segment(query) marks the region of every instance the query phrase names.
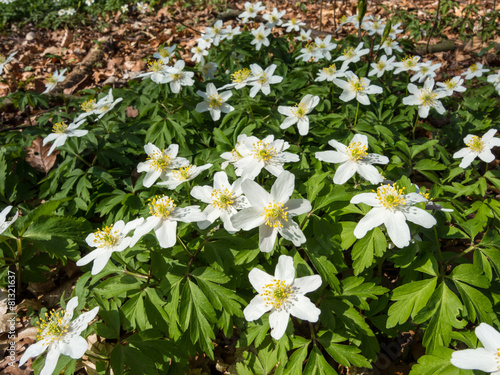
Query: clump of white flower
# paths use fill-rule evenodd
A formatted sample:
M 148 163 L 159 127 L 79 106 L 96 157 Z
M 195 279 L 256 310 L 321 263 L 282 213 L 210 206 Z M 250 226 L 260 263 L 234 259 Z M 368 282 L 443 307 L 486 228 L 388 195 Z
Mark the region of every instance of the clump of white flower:
M 143 14 L 147 13 L 150 9 L 150 7 L 148 3 L 140 2 L 139 1 L 136 5 L 138 10 L 141 14 Z
M 496 129 L 491 129 L 484 134 L 481 138 L 475 135 L 469 134 L 464 138 L 464 143 L 468 146 L 460 150 L 453 155 L 453 158 L 463 158 L 459 166 L 462 168 L 467 168 L 477 156 L 484 162 L 489 163 L 495 160 L 495 155 L 491 152 L 491 148 L 500 146 L 500 138 L 496 138 L 494 137 L 497 131 Z
M 48 93 L 54 89 L 56 87 L 59 82 L 63 82 L 66 77 L 64 75 L 67 70 L 66 68 L 58 72 L 58 70 L 57 70 L 51 75 L 49 77 L 45 83 L 46 89 L 43 93 Z
M 68 125 L 66 122 L 59 122 L 53 125 L 53 132 L 43 139 L 43 145 L 45 145 L 49 142 L 53 142 L 47 154 L 47 156 L 51 155 L 55 148 L 63 145 L 69 137 L 81 137 L 87 134 L 89 130 L 85 130 L 77 129 L 86 121 L 85 119 L 77 121 L 75 118 L 75 121 Z

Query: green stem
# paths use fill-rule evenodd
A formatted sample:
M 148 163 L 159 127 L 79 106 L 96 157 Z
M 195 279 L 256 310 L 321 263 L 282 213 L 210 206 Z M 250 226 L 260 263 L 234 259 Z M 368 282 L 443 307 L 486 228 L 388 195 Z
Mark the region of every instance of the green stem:
M 359 100 L 357 103 L 357 107 L 356 112 L 355 119 L 353 127 L 355 127 L 357 123 L 358 114 L 359 110 Z
M 433 227 L 436 243 L 436 244 L 438 251 L 441 264 L 444 264 L 444 261 L 441 249 L 441 245 L 440 244 L 438 235 L 437 230 L 435 225 L 434 228 Z
M 84 353 L 89 357 L 91 357 L 100 360 L 108 361 L 110 360 L 108 356 L 101 355 L 97 353 L 93 352 L 89 350 L 88 350 Z
M 148 280 L 148 284 L 149 282 L 149 276 L 141 274 L 134 272 L 132 272 L 126 269 L 125 269 L 122 271 L 126 274 L 127 274 L 141 278 L 146 279 Z
M 249 112 L 252 119 L 253 120 L 254 120 L 254 116 L 253 111 L 251 105 L 251 103 L 249 93 L 247 88 L 244 89 L 246 90 L 244 90 L 247 101 Z
M 310 321 L 309 324 L 311 334 L 311 338 L 313 341 L 313 343 L 316 347 L 316 337 L 314 327 L 312 323 Z
M 412 131 L 412 139 L 415 139 L 415 132 L 418 125 L 419 115 L 418 111 L 417 114 L 416 118 Z
M 407 78 L 406 91 L 406 95 L 404 96 L 408 96 L 408 88 L 410 77 L 410 73 L 411 72 L 407 71 Z
M 188 264 L 186 272 L 186 275 L 188 275 L 193 264 L 197 256 L 201 251 L 204 247 L 208 241 L 208 237 L 206 237 L 202 243 L 199 246 L 192 257 L 191 258 Z
M 20 295 L 19 294 L 21 290 L 21 267 L 22 247 L 22 242 L 21 238 L 16 238 L 17 248 L 17 260 L 16 265 L 18 273 L 17 284 L 16 294 Z
M 182 240 L 178 234 L 177 237 L 177 238 L 179 242 L 183 248 L 185 252 L 189 255 L 190 258 L 193 258 L 193 255 L 189 250 L 185 244 Z
M 69 146 L 70 148 L 73 152 L 75 156 L 79 159 L 85 164 L 89 167 L 92 167 L 92 165 L 80 156 L 77 150 L 72 143 L 73 142 L 68 141 Z
M 5 242 L 5 243 L 9 248 L 14 256 L 14 258 L 18 258 L 17 257 L 16 253 L 12 247 L 9 243 L 10 242 Z
M 464 256 L 471 251 L 476 249 L 476 247 L 475 245 L 471 245 L 471 246 L 462 252 L 449 259 L 445 264 L 446 265 L 450 264 L 452 261 L 461 257 Z

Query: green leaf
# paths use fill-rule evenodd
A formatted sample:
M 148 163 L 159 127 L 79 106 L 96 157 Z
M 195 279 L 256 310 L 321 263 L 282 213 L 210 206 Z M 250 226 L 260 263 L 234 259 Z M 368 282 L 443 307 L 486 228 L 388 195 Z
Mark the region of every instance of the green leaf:
M 460 316 L 460 311 L 464 308 L 459 299 L 447 286 L 445 281 L 439 285 L 432 295 L 428 303 L 417 315 L 414 319 L 414 323 L 419 324 L 429 321 L 423 337 L 423 345 L 427 348 L 427 352 L 431 354 L 436 348 L 449 345 L 451 340 L 451 333 L 453 328 L 461 329 L 468 323 L 464 320 L 460 320 L 456 319 Z
M 308 358 L 306 366 L 304 370 L 304 375 L 330 375 L 337 374 L 333 367 L 328 363 L 319 349 L 315 346 L 314 346 Z
M 295 351 L 289 358 L 284 374 L 287 375 L 297 375 L 302 374 L 302 370 L 303 364 L 307 356 L 308 348 L 310 342 L 308 339 L 307 343 Z
M 410 316 L 414 318 L 417 313 L 426 305 L 435 289 L 437 282 L 437 278 L 433 278 L 412 282 L 400 286 L 394 290 L 391 300 L 396 301 L 395 303 L 391 305 L 388 311 L 388 318 L 386 326 L 388 328 L 394 327 L 398 324 L 404 324 Z
M 415 170 L 423 171 L 427 171 L 442 170 L 446 169 L 446 166 L 440 163 L 435 160 L 429 159 L 421 159 L 414 167 Z
M 92 227 L 88 221 L 82 218 L 55 216 L 41 216 L 34 220 L 23 235 L 24 238 L 28 238 L 34 240 L 40 240 L 42 241 L 49 240 L 53 237 L 58 237 L 68 239 L 80 240 L 81 241 L 92 231 Z
M 361 239 L 356 242 L 352 250 L 353 266 L 355 276 L 356 275 L 360 274 L 363 270 L 371 266 L 375 256 L 382 256 L 387 248 L 387 242 L 385 236 L 378 226 L 369 232 Z
M 473 370 L 462 370 L 452 365 L 450 361 L 453 350 L 443 347 L 437 347 L 433 353 L 422 356 L 418 359 L 418 363 L 413 366 L 410 372 L 410 375 L 473 375 Z

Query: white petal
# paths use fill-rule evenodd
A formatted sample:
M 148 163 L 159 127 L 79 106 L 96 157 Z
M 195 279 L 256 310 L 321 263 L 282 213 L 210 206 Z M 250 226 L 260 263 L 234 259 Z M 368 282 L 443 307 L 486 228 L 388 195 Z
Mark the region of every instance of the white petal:
M 283 171 L 278 177 L 271 189 L 271 195 L 273 199 L 277 202 L 285 203 L 289 199 L 292 194 L 294 190 L 295 180 L 295 175 L 287 171 Z
M 330 163 L 339 163 L 344 162 L 350 159 L 348 155 L 347 154 L 335 151 L 323 151 L 321 152 L 316 152 L 315 155 L 316 159 Z
M 287 311 L 283 310 L 281 311 L 274 311 L 270 314 L 269 319 L 271 330 L 271 335 L 274 339 L 279 340 L 284 334 L 288 325 L 290 315 Z
M 59 348 L 55 349 L 50 348 L 48 352 L 46 357 L 45 364 L 41 372 L 40 371 L 40 375 L 52 375 L 57 364 L 60 354 Z
M 295 276 L 295 270 L 292 256 L 282 255 L 278 258 L 278 263 L 275 269 L 275 273 L 274 275 L 276 279 L 284 281 L 287 284 L 292 284 L 294 280 Z
M 163 222 L 159 227 L 155 229 L 155 233 L 158 240 L 159 244 L 162 248 L 169 248 L 174 246 L 177 240 L 176 235 L 177 221 L 162 220 Z
M 259 247 L 261 251 L 267 253 L 272 251 L 274 247 L 278 233 L 278 229 L 270 226 L 266 224 L 259 225 Z
M 494 328 L 486 323 L 481 323 L 475 330 L 476 335 L 483 345 L 485 349 L 491 352 L 496 352 L 500 347 L 500 333 Z
M 462 369 L 475 369 L 487 372 L 493 372 L 498 370 L 494 354 L 490 352 L 483 348 L 479 348 L 477 349 L 469 349 L 457 351 L 452 353 L 451 363 L 455 366 Z
M 79 336 L 71 337 L 71 341 L 68 343 L 63 342 L 60 346 L 61 350 L 61 354 L 69 356 L 74 359 L 82 358 L 86 351 L 88 347 L 87 341 L 83 337 Z
M 285 238 L 291 241 L 297 247 L 306 242 L 306 238 L 297 223 L 296 223 L 290 219 L 287 222 L 283 223 L 283 227 L 278 228 L 279 233 Z
M 248 277 L 251 284 L 256 291 L 260 294 L 264 291 L 264 287 L 272 282 L 272 279 L 274 279 L 274 277 L 263 271 L 257 268 L 253 268 L 249 273 Z
M 262 208 L 251 207 L 244 209 L 233 216 L 232 215 L 231 221 L 234 227 L 238 229 L 249 230 L 264 224 L 265 220 L 264 214 L 264 210 Z
M 295 279 L 293 284 L 294 288 L 297 288 L 298 293 L 303 294 L 305 294 L 313 291 L 318 289 L 321 286 L 322 282 L 321 277 L 318 275 L 313 275 L 311 276 L 307 276 Z
M 303 199 L 291 199 L 286 202 L 284 206 L 286 206 L 287 207 L 288 217 L 291 217 L 303 214 L 303 213 L 310 212 L 312 209 L 311 203 L 307 200 Z
M 403 212 L 407 220 L 411 222 L 421 226 L 425 228 L 431 228 L 438 223 L 435 218 L 429 213 L 421 209 L 416 207 L 411 206 L 404 209 Z
M 19 361 L 19 367 L 21 367 L 29 358 L 33 357 L 38 356 L 44 352 L 47 347 L 44 340 L 41 340 L 29 346 Z
M 478 157 L 483 161 L 487 163 L 489 163 L 495 160 L 495 156 L 491 151 L 490 149 L 483 149 L 479 154 L 478 152 Z
M 376 199 L 377 195 L 376 193 L 362 193 L 353 197 L 350 202 L 354 204 L 363 203 L 374 207 L 379 206 L 381 205 L 379 201 Z
M 95 275 L 102 271 L 106 265 L 110 258 L 112 254 L 112 251 L 105 251 L 98 257 L 94 259 L 94 261 L 91 273 L 93 275 Z
M 308 298 L 302 295 L 295 296 L 296 300 L 293 304 L 289 310 L 290 314 L 295 317 L 300 319 L 309 321 L 314 323 L 318 321 L 321 310 L 314 305 Z
M 87 312 L 82 314 L 70 323 L 71 328 L 71 332 L 78 335 L 86 329 L 90 322 L 94 319 L 97 314 L 99 310 L 99 307 L 95 307 L 95 308 Z
M 252 206 L 257 207 L 263 207 L 267 206 L 272 199 L 271 195 L 260 186 L 260 185 L 253 181 L 249 180 L 245 180 L 242 184 L 242 189 L 245 195 Z
M 353 233 L 356 238 L 360 239 L 364 237 L 368 231 L 378 226 L 384 222 L 384 218 L 387 212 L 385 208 L 381 207 L 374 207 L 360 220 L 355 228 Z
M 348 181 L 355 173 L 357 170 L 357 163 L 354 162 L 350 160 L 347 160 L 347 161 L 341 164 L 338 168 L 334 176 L 333 181 L 336 184 L 341 185 Z
M 386 211 L 384 218 L 384 223 L 387 229 L 388 234 L 391 240 L 398 248 L 402 248 L 408 246 L 410 242 L 411 237 L 410 230 L 406 222 L 405 217 L 403 213 L 399 211 L 392 212 Z
M 358 167 L 357 170 L 360 175 L 365 179 L 371 183 L 374 184 L 378 184 L 384 181 L 384 178 L 377 169 L 373 166 L 369 164 L 362 163 L 358 163 Z
M 243 312 L 246 320 L 249 321 L 253 321 L 260 318 L 264 313 L 268 312 L 271 309 L 271 305 L 267 306 L 263 296 L 257 295 L 252 299 Z

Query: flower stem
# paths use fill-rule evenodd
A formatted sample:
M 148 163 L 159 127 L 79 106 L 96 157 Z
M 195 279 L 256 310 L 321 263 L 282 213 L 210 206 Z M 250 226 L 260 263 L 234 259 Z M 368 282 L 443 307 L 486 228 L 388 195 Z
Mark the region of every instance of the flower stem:
M 247 88 L 245 86 L 245 90 L 244 90 L 247 101 L 249 112 L 252 119 L 253 120 L 254 120 L 254 116 L 253 111 L 251 105 L 251 103 L 249 93 Z
M 92 165 L 80 156 L 77 150 L 74 146 L 72 142 L 68 141 L 70 148 L 73 152 L 73 154 L 85 164 L 89 167 L 92 167 Z
M 357 123 L 358 114 L 359 110 L 359 100 L 357 103 L 357 107 L 356 112 L 355 119 L 353 127 L 355 127 Z
M 189 250 L 185 244 L 182 240 L 178 234 L 177 237 L 177 238 L 179 242 L 183 248 L 185 252 L 189 255 L 190 258 L 193 258 L 193 255 Z
M 415 139 L 415 132 L 418 125 L 419 115 L 418 111 L 417 114 L 415 122 L 413 126 L 412 133 L 412 139 Z
M 204 247 L 208 241 L 208 237 L 206 237 L 202 243 L 199 246 L 195 252 L 192 256 L 188 264 L 186 272 L 186 275 L 188 275 L 193 264 L 197 256 L 201 251 Z
M 18 273 L 16 294 L 19 295 L 19 294 L 21 290 L 21 267 L 22 247 L 22 239 L 20 238 L 16 238 L 17 248 L 17 260 L 16 265 Z
M 441 250 L 441 246 L 439 240 L 439 239 L 438 235 L 437 230 L 435 225 L 434 228 L 433 227 L 436 243 L 436 244 L 438 251 L 441 264 L 445 263 L 444 262 L 444 261 Z

